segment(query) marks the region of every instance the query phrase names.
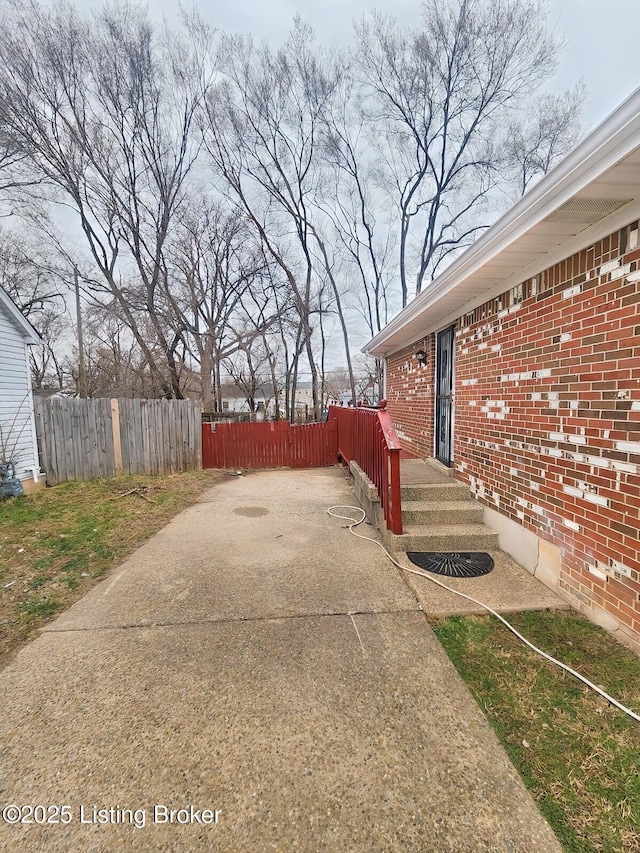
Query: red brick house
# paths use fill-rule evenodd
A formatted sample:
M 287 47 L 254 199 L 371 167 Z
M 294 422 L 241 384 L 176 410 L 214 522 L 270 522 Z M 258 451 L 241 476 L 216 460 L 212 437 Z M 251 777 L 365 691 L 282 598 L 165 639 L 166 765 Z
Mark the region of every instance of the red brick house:
M 388 409 L 404 447 L 418 457 L 434 457 L 451 468 L 485 507 L 484 522 L 498 531 L 501 547 L 579 610 L 640 649 L 640 107 L 640 88 L 489 230 L 447 268 L 366 346 L 365 352 L 385 359 Z

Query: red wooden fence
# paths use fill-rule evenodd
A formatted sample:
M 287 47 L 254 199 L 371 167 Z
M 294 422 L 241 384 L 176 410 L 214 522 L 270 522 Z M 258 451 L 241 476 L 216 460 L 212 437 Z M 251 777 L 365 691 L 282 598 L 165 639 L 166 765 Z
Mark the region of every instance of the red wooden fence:
M 396 534 L 402 534 L 402 519 L 400 473 L 400 457 L 401 447 L 389 415 L 384 409 L 378 410 L 363 408 L 347 408 L 332 406 L 329 409 L 329 419 L 336 419 L 338 430 L 338 451 L 345 462 L 355 461 L 376 486 L 384 514 L 387 529 Z M 383 400 L 381 406 L 385 405 Z
M 239 468 L 314 467 L 330 466 L 337 462 L 337 430 L 335 420 L 324 422 L 294 426 L 284 421 L 261 423 L 227 423 L 223 424 L 207 423 L 202 424 L 202 452 L 203 468 Z

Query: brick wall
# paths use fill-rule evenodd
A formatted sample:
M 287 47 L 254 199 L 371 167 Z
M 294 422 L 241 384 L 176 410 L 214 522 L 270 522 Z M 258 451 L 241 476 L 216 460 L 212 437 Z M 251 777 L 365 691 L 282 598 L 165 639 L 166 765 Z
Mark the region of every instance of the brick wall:
M 413 455 L 424 458 L 432 456 L 434 447 L 435 381 L 435 336 L 431 335 L 417 341 L 409 347 L 393 355 L 387 362 L 387 408 L 392 418 L 403 448 Z M 427 354 L 427 361 L 425 365 L 420 365 L 415 357 L 415 353 L 422 348 Z
M 634 223 L 460 318 L 456 326 L 456 392 L 454 449 L 456 476 L 468 482 L 477 499 L 559 547 L 561 554 L 560 588 L 588 610 L 596 605 L 616 617 L 630 637 L 640 642 L 640 250 L 638 246 L 638 223 Z M 409 444 L 419 449 L 422 456 L 432 455 L 433 405 L 433 372 L 422 382 L 408 355 L 392 357 L 388 371 L 389 406 Z M 424 388 L 424 400 L 415 401 Z

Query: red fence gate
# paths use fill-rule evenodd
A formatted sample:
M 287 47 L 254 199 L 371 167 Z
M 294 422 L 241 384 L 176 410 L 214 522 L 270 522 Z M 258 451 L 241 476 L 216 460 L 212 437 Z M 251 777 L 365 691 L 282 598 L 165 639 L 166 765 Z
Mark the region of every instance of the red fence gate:
M 203 468 L 233 468 L 316 467 L 329 466 L 337 463 L 337 428 L 335 419 L 326 422 L 301 425 L 293 425 L 282 421 L 262 423 L 202 423 L 202 456 Z

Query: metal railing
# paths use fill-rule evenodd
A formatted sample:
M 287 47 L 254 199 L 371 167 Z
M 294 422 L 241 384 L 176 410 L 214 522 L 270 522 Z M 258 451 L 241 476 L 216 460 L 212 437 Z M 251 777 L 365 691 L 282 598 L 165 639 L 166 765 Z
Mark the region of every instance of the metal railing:
M 353 459 L 377 488 L 386 524 L 388 530 L 396 534 L 402 534 L 402 519 L 400 477 L 400 456 L 401 448 L 390 417 L 386 409 L 385 401 L 381 401 L 379 409 L 330 406 L 328 417 L 337 421 L 338 435 L 338 453 L 347 464 Z

